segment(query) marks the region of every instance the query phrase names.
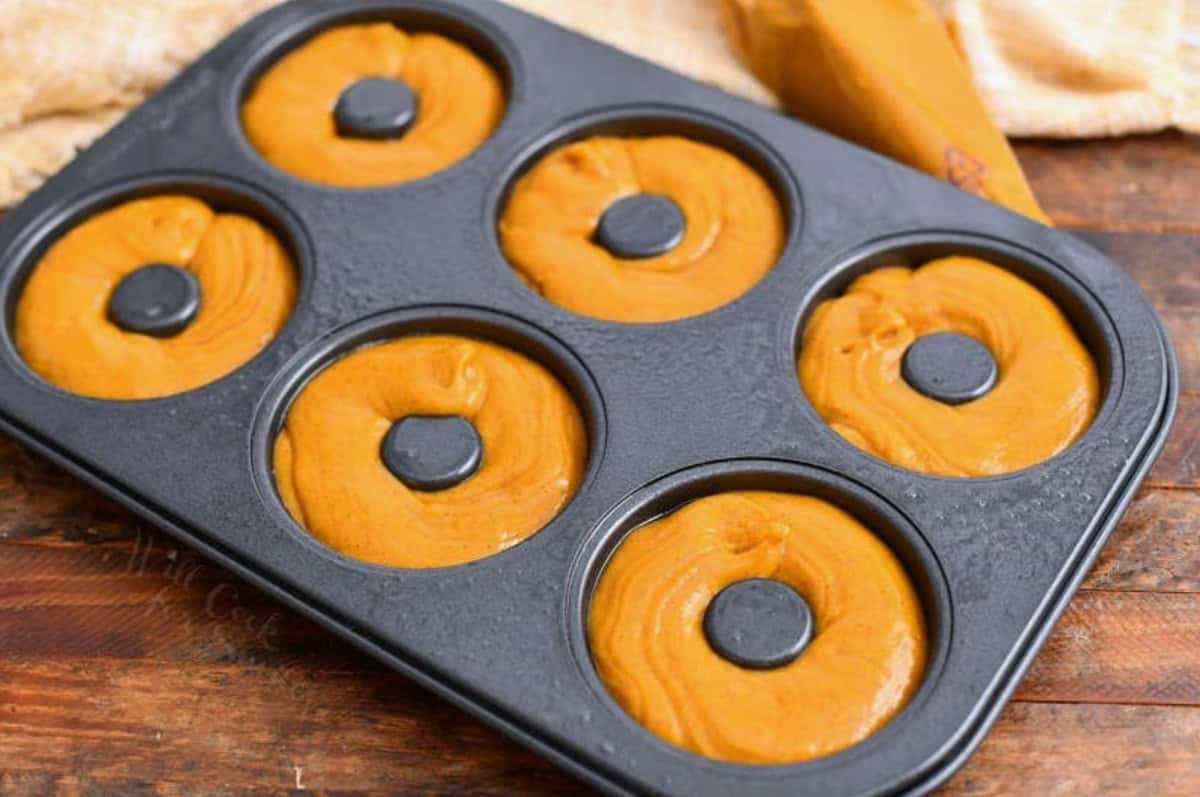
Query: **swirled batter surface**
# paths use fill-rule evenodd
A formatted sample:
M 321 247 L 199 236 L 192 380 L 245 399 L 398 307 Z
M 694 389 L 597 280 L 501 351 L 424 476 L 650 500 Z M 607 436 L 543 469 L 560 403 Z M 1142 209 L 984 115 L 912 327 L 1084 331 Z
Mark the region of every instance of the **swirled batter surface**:
M 860 741 L 883 726 L 907 703 L 922 678 L 926 657 L 926 635 L 920 602 L 900 563 L 881 541 L 842 510 L 813 497 L 767 492 L 729 492 L 703 498 L 632 532 L 617 550 L 601 576 L 590 608 L 590 646 L 599 674 L 619 703 L 637 720 L 666 741 L 705 756 L 737 763 L 770 764 L 798 762 L 829 755 Z M 709 603 L 721 590 L 735 582 L 754 577 L 779 579 L 801 593 L 814 613 L 815 633 L 810 645 L 791 663 L 773 670 L 746 670 L 718 655 L 709 645 L 701 624 Z
M 515 184 L 499 225 L 501 244 L 511 264 L 526 283 L 550 301 L 581 314 L 614 321 L 637 322 L 667 321 L 703 313 L 736 299 L 757 283 L 776 262 L 786 238 L 785 217 L 773 190 L 755 170 L 724 150 L 679 136 L 660 136 L 645 138 L 594 137 L 553 150 Z M 686 231 L 680 244 L 662 255 L 645 258 L 618 258 L 592 239 L 602 214 L 616 201 L 638 193 L 662 194 L 675 202 L 685 217 Z
M 28 365 L 44 379 L 72 393 L 107 399 L 142 399 L 166 396 L 201 386 L 233 371 L 258 353 L 278 332 L 291 312 L 297 291 L 297 271 L 280 242 L 257 221 L 241 215 L 215 212 L 203 202 L 186 196 L 164 195 L 125 203 L 87 219 L 53 244 L 35 267 L 17 303 L 15 325 L 16 346 Z M 166 263 L 191 270 L 201 287 L 200 308 L 189 326 L 171 338 L 158 338 L 125 331 L 108 319 L 107 306 L 112 290 L 128 273 L 152 263 Z
M 858 278 L 843 296 L 821 303 L 808 325 L 799 357 L 798 374 L 810 401 L 836 432 L 858 447 L 897 466 L 927 473 L 960 477 L 1004 474 L 1042 462 L 1069 446 L 1087 429 L 1097 410 L 1100 392 L 1096 366 L 1059 308 L 1036 288 L 1005 270 L 972 257 L 946 257 L 913 270 L 898 267 L 882 268 Z M 902 355 L 918 337 L 937 332 L 956 332 L 976 338 L 992 352 L 999 370 L 997 384 L 983 397 L 955 407 L 927 397 L 910 387 L 901 374 Z
M 250 141 L 264 158 L 286 172 L 311 181 L 342 187 L 370 187 L 417 179 L 449 167 L 467 156 L 489 137 L 503 116 L 506 103 L 503 82 L 491 67 L 464 45 L 434 33 L 408 34 L 388 22 L 340 26 L 320 34 L 287 55 L 265 73 L 252 90 L 242 109 L 243 126 Z M 399 139 L 375 140 L 339 136 L 332 112 L 342 92 L 360 79 L 371 77 L 395 78 L 404 81 L 418 97 L 417 119 Z
M 581 416 L 568 391 L 543 366 L 515 352 L 490 343 L 454 336 L 413 336 L 355 351 L 318 374 L 295 399 L 273 451 L 276 480 L 283 501 L 297 522 L 325 544 L 349 556 L 381 565 L 418 568 L 460 564 L 492 555 L 531 536 L 553 518 L 574 494 L 582 477 L 587 455 L 587 440 Z M 394 476 L 381 461 L 380 444 L 394 422 L 409 415 L 460 415 L 473 423 L 483 442 L 483 459 L 475 474 L 452 488 L 431 492 L 412 490 Z

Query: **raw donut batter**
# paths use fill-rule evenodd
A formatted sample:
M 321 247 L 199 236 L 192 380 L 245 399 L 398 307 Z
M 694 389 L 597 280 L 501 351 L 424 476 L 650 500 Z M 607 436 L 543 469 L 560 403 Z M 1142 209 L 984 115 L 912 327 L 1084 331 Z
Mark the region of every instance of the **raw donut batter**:
M 553 303 L 585 315 L 614 321 L 637 322 L 667 321 L 703 313 L 737 299 L 760 280 L 777 260 L 787 235 L 783 211 L 767 182 L 744 162 L 719 148 L 676 136 L 644 138 L 595 137 L 559 148 L 546 156 L 516 183 L 498 226 L 503 249 L 513 267 L 529 286 Z M 687 225 L 680 243 L 661 255 L 641 258 L 619 258 L 593 239 L 604 212 L 620 199 L 639 194 L 666 196 L 680 208 Z
M 418 179 L 442 170 L 465 158 L 490 136 L 505 112 L 505 89 L 497 73 L 469 48 L 435 33 L 408 34 L 388 22 L 340 26 L 324 32 L 285 56 L 262 76 L 244 104 L 241 116 L 248 139 L 264 158 L 288 173 L 314 182 L 343 187 L 370 187 Z M 418 105 L 415 120 L 404 135 L 384 141 L 339 135 L 332 111 L 344 91 L 361 79 L 376 77 L 400 79 L 415 93 Z
M 793 763 L 829 755 L 857 743 L 883 726 L 908 702 L 924 675 L 926 639 L 921 603 L 900 563 L 885 545 L 847 513 L 817 498 L 774 492 L 729 492 L 702 498 L 629 534 L 605 568 L 592 600 L 589 619 L 590 646 L 599 674 L 619 703 L 637 720 L 667 742 L 708 757 L 745 764 Z M 748 578 L 772 578 L 791 586 L 809 603 L 815 622 L 815 636 L 798 658 L 775 670 L 744 669 L 714 652 L 701 626 L 708 605 L 725 587 Z
M 858 447 L 897 466 L 944 476 L 983 476 L 1007 473 L 1042 462 L 1069 446 L 1087 429 L 1097 410 L 1100 392 L 1096 366 L 1064 315 L 1053 302 L 1034 287 L 1005 270 L 974 258 L 948 256 L 913 270 L 897 267 L 881 268 L 857 279 L 842 296 L 819 305 L 806 329 L 798 365 L 800 381 L 814 406 L 836 432 Z M 956 407 L 924 396 L 906 383 L 900 371 L 905 352 L 918 337 L 941 332 L 957 332 L 977 339 L 991 351 L 1000 372 L 995 386 L 982 397 Z
M 542 366 L 515 352 L 487 342 L 455 336 L 412 336 L 357 350 L 322 371 L 304 388 L 294 402 L 274 447 L 275 476 L 283 501 L 296 521 L 328 546 L 357 559 L 392 567 L 434 567 L 460 564 L 486 557 L 519 543 L 547 524 L 573 496 L 583 475 L 588 444 L 581 416 L 567 390 Z M 482 440 L 483 460 L 471 477 L 447 489 L 428 491 L 410 489 L 385 466 L 380 454 L 381 444 L 394 422 L 412 416 L 461 416 L 472 423 Z
M 242 366 L 273 339 L 291 312 L 297 292 L 296 270 L 280 242 L 257 221 L 241 215 L 215 212 L 201 201 L 184 196 L 166 195 L 127 202 L 89 218 L 54 243 L 34 268 L 16 306 L 15 345 L 31 369 L 50 382 L 72 393 L 107 399 L 146 399 L 176 394 L 211 382 Z M 109 297 L 124 277 L 144 266 L 158 262 L 189 270 L 200 286 L 200 306 L 193 320 L 178 335 L 162 338 L 126 331 L 108 318 Z

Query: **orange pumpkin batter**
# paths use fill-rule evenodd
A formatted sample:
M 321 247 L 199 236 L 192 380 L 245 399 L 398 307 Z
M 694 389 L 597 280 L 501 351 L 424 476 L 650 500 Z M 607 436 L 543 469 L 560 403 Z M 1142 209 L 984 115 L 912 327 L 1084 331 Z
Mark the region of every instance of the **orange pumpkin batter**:
M 994 265 L 967 257 L 946 257 L 913 270 L 899 267 L 881 268 L 857 279 L 843 295 L 818 306 L 805 332 L 798 365 L 800 381 L 814 406 L 836 432 L 858 447 L 889 462 L 908 469 L 948 476 L 983 476 L 1007 473 L 1040 463 L 1066 448 L 1087 429 L 1097 410 L 1100 390 L 1095 364 L 1063 314 L 1053 302 L 1030 284 Z M 900 373 L 904 352 L 918 337 L 939 331 L 966 334 L 983 343 L 994 355 L 999 373 L 995 386 L 983 397 L 955 407 L 926 397 L 909 386 Z
M 777 260 L 787 235 L 784 214 L 773 191 L 760 175 L 736 157 L 715 147 L 673 135 L 644 138 L 595 137 L 554 150 L 517 182 L 498 226 L 503 248 L 516 272 L 535 290 L 554 303 L 581 314 L 614 321 L 637 322 L 667 321 L 703 313 L 734 300 L 755 285 Z M 660 194 L 672 199 L 684 214 L 687 229 L 681 242 L 665 254 L 646 258 L 618 258 L 592 240 L 601 215 L 617 200 L 639 193 Z
M 786 108 L 801 119 L 1045 223 L 1050 223 L 1037 202 L 1012 149 L 991 118 L 974 85 L 972 75 L 935 5 L 925 0 L 719 0 L 730 42 L 753 71 L 781 100 Z
M 599 674 L 619 703 L 648 729 L 670 743 L 711 758 L 746 764 L 796 763 L 835 753 L 871 735 L 902 709 L 921 682 L 926 658 L 926 635 L 921 604 L 901 564 L 881 541 L 842 510 L 813 497 L 767 492 L 729 492 L 703 498 L 632 532 L 617 550 L 601 576 L 590 608 L 590 646 Z M 814 614 L 815 634 L 807 648 L 793 662 L 772 670 L 746 670 L 718 655 L 709 645 L 701 624 L 710 601 L 729 584 L 754 577 L 779 579 L 802 594 Z
M 341 26 L 322 33 L 282 58 L 262 76 L 244 104 L 241 117 L 248 139 L 264 158 L 286 172 L 314 182 L 343 187 L 370 187 L 417 179 L 445 169 L 466 157 L 490 136 L 504 113 L 506 103 L 503 82 L 493 69 L 467 47 L 432 32 L 409 34 L 386 22 Z M 342 92 L 358 80 L 370 77 L 396 78 L 405 82 L 417 96 L 419 107 L 415 123 L 400 137 L 388 141 L 339 136 L 332 112 Z
M 144 399 L 171 395 L 209 383 L 233 371 L 258 353 L 277 333 L 290 314 L 297 291 L 296 269 L 279 241 L 259 223 L 243 215 L 216 213 L 201 201 L 184 196 L 167 195 L 127 202 L 89 218 L 53 244 L 35 267 L 16 306 L 15 344 L 28 365 L 46 380 L 73 393 L 105 399 Z M 160 262 L 191 270 L 200 285 L 200 310 L 187 328 L 173 337 L 159 338 L 125 331 L 109 320 L 106 310 L 111 293 L 124 276 L 145 265 Z
M 386 566 L 423 568 L 461 564 L 486 557 L 519 543 L 547 524 L 576 492 L 586 463 L 587 441 L 582 419 L 568 391 L 544 367 L 508 349 L 473 339 L 448 336 L 413 336 L 356 350 L 318 374 L 295 399 L 274 449 L 275 476 L 282 499 L 295 520 L 328 546 L 355 558 Z M 460 415 L 473 423 L 483 442 L 483 459 L 474 475 L 448 489 L 428 492 L 410 489 L 387 469 L 380 457 L 380 444 L 394 422 L 409 415 Z

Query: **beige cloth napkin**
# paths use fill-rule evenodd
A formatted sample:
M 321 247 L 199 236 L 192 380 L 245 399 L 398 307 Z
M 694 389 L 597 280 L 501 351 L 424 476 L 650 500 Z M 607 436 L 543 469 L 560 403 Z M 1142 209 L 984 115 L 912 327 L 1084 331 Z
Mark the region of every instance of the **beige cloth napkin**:
M 1089 137 L 1153 131 L 1173 126 L 1200 133 L 1200 0 L 936 0 L 972 71 L 975 83 L 996 124 L 1010 136 Z
M 0 209 L 15 204 L 121 118 L 123 114 L 241 22 L 278 0 L 0 0 Z
M 1019 135 L 1084 136 L 1159 129 L 1171 125 L 1199 129 L 1196 71 L 1200 66 L 1200 0 L 937 0 L 965 53 L 981 93 L 1004 131 Z M 15 204 L 161 84 L 241 22 L 279 0 L 0 0 L 0 209 Z M 512 4 L 758 102 L 775 105 L 774 97 L 738 62 L 722 35 L 716 0 L 507 0 Z

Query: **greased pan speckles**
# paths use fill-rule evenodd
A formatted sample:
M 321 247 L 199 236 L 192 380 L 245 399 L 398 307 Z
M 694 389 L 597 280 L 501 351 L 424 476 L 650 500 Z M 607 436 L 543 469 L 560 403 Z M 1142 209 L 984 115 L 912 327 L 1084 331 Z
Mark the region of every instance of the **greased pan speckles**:
M 300 611 L 602 789 L 614 793 L 723 794 L 872 794 L 926 792 L 945 780 L 978 744 L 1123 511 L 1162 443 L 1176 404 L 1175 363 L 1158 318 L 1119 267 L 1088 246 L 812 129 L 501 5 L 477 0 L 315 1 L 281 5 L 236 32 L 0 221 L 0 285 L 8 315 L 0 337 L 0 418 L 10 433 Z M 922 605 L 928 646 L 922 680 L 906 706 L 874 734 L 834 755 L 785 766 L 751 766 L 704 758 L 664 742 L 625 713 L 598 677 L 585 631 L 591 596 L 607 561 L 634 529 L 703 497 L 735 490 L 810 495 L 845 512 L 887 545 L 904 568 Z M 576 491 L 549 523 L 517 545 L 465 566 L 390 569 L 337 554 L 295 524 L 274 486 L 272 447 L 294 398 L 322 368 L 360 347 L 413 335 L 453 335 L 494 343 L 538 363 L 571 394 L 587 438 L 587 459 Z M 901 470 L 855 447 L 830 428 L 809 401 L 795 373 L 802 334 L 815 307 L 880 265 L 914 267 L 953 254 L 979 257 L 1019 276 L 1056 302 L 1096 364 L 1100 395 L 1095 419 L 1076 442 L 1044 462 L 999 477 L 950 479 Z M 113 401 L 75 396 L 43 381 L 18 355 L 13 341 L 13 309 L 32 267 L 55 241 L 86 218 L 134 198 L 178 193 L 256 220 L 286 249 L 298 279 L 294 308 L 276 336 L 242 366 L 206 385 L 155 400 Z M 579 314 L 548 301 L 521 280 L 502 251 L 498 225 L 513 185 L 549 152 L 594 137 L 680 136 L 725 150 L 755 171 L 775 194 L 786 231 L 772 266 L 746 291 L 706 312 L 667 322 L 622 323 Z M 289 176 L 259 155 L 242 129 L 241 108 L 257 79 L 285 54 L 333 25 L 385 22 L 457 41 L 485 62 L 504 84 L 505 110 L 495 129 L 464 158 L 426 177 L 369 188 L 337 188 Z

